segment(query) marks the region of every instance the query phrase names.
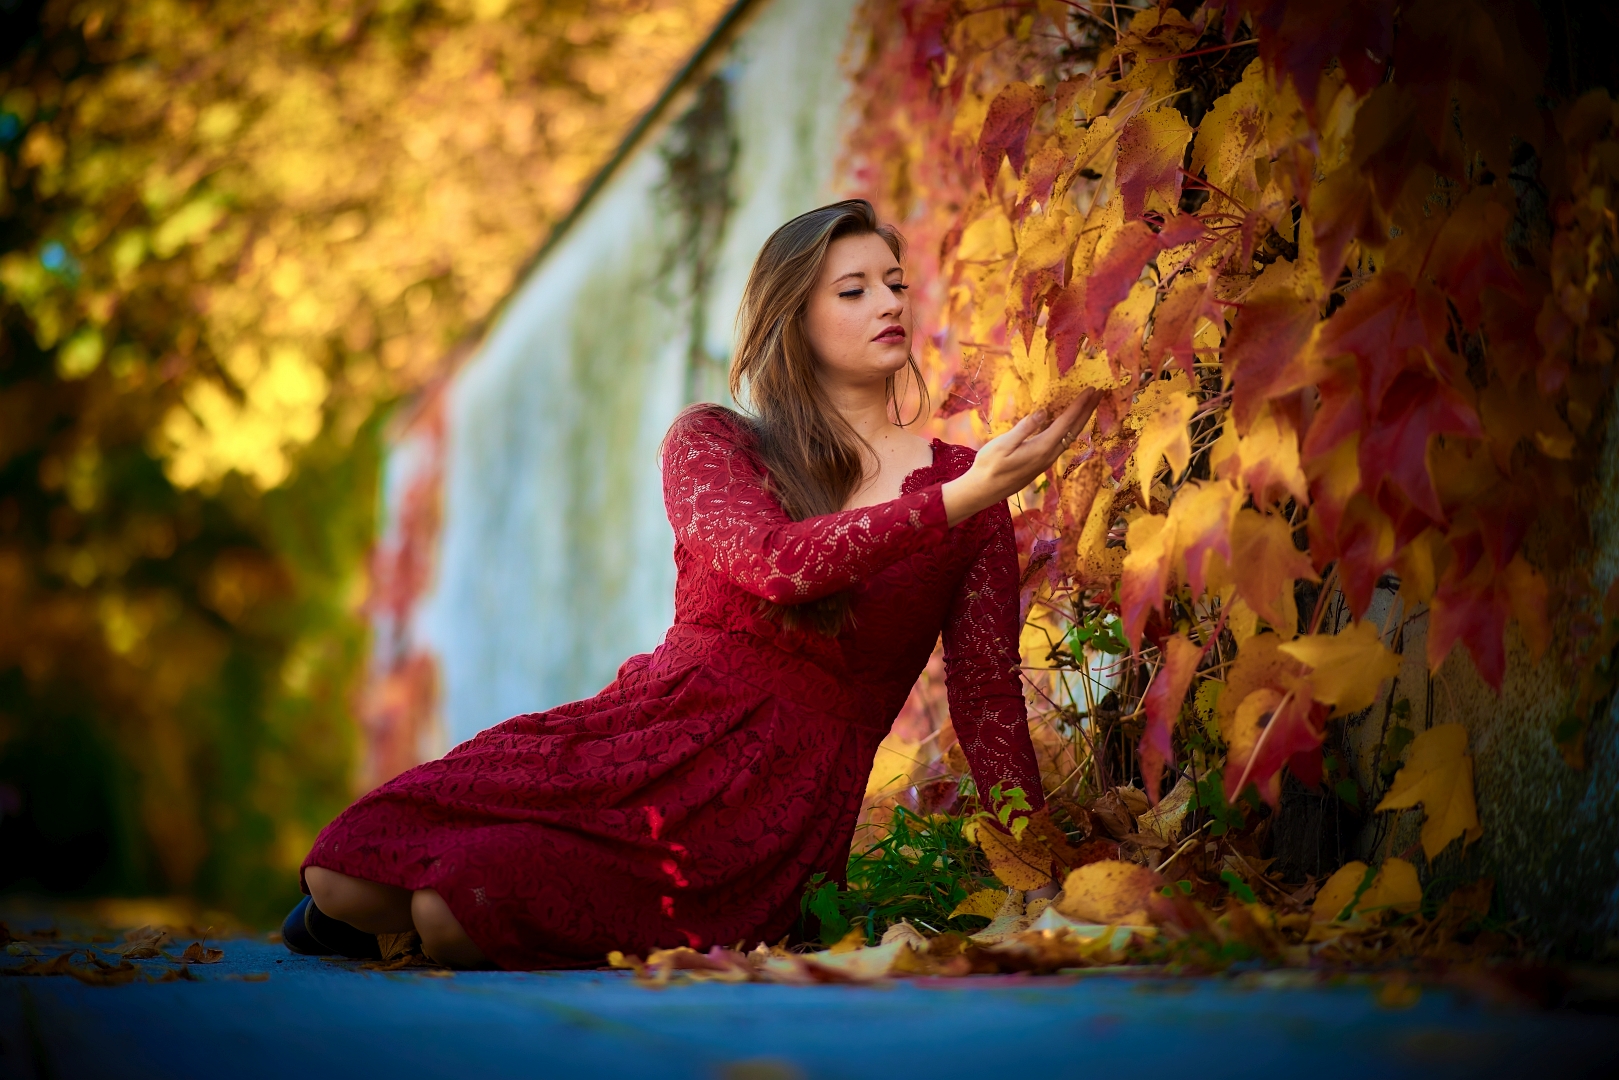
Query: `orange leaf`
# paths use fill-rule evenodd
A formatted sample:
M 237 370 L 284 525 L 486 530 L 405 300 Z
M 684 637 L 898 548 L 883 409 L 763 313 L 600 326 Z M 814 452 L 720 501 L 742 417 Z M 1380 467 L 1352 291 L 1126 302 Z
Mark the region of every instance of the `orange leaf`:
M 1292 590 L 1295 579 L 1318 580 L 1308 558 L 1294 546 L 1291 529 L 1283 518 L 1244 508 L 1237 514 L 1232 527 L 1232 552 L 1230 572 L 1240 595 L 1251 609 L 1272 626 L 1290 635 L 1297 629 L 1289 620 L 1288 613 L 1293 611 Z
M 1202 594 L 1211 569 L 1210 556 L 1217 553 L 1228 565 L 1231 559 L 1231 520 L 1244 500 L 1242 492 L 1231 483 L 1189 481 L 1177 491 L 1169 512 L 1170 528 L 1173 533 L 1173 568 L 1180 570 L 1182 579 L 1190 588 L 1194 597 Z

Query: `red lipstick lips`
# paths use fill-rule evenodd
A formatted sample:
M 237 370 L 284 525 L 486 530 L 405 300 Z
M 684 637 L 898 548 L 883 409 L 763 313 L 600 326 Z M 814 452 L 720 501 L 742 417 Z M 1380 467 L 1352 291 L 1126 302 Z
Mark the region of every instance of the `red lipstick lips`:
M 884 343 L 898 343 L 905 341 L 906 333 L 903 327 L 897 326 L 892 326 L 885 329 L 872 340 Z

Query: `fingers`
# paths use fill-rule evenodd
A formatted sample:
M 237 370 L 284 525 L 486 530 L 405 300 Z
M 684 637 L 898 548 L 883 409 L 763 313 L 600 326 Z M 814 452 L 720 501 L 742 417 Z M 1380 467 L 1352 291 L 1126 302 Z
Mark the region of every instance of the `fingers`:
M 1044 462 L 1042 468 L 1053 460 L 1073 442 L 1094 409 L 1097 398 L 1094 391 L 1086 391 L 1074 399 L 1042 433 L 1026 440 L 1025 445 L 1030 451 L 1037 453 Z

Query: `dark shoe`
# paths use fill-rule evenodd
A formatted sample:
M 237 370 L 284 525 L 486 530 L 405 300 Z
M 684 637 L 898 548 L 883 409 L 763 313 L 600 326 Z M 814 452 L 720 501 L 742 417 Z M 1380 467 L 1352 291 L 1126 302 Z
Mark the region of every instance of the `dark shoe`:
M 305 894 L 285 919 L 281 928 L 283 943 L 293 952 L 306 955 L 330 955 L 333 951 L 316 940 L 307 927 L 305 921 L 307 909 L 313 906 L 312 898 Z
M 382 958 L 376 935 L 363 932 L 346 923 L 328 916 L 316 907 L 311 897 L 306 895 L 287 917 L 282 926 L 283 941 L 292 951 L 308 955 L 340 955 L 353 959 L 378 960 Z

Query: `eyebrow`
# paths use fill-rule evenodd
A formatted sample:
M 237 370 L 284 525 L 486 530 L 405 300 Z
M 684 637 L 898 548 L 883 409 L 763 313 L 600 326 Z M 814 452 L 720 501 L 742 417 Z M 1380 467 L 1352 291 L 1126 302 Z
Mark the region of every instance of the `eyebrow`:
M 835 278 L 833 283 L 835 284 L 849 278 L 859 278 L 863 279 L 867 277 L 864 271 L 852 271 Z M 896 265 L 883 272 L 884 276 L 891 273 L 903 273 L 903 268 Z

